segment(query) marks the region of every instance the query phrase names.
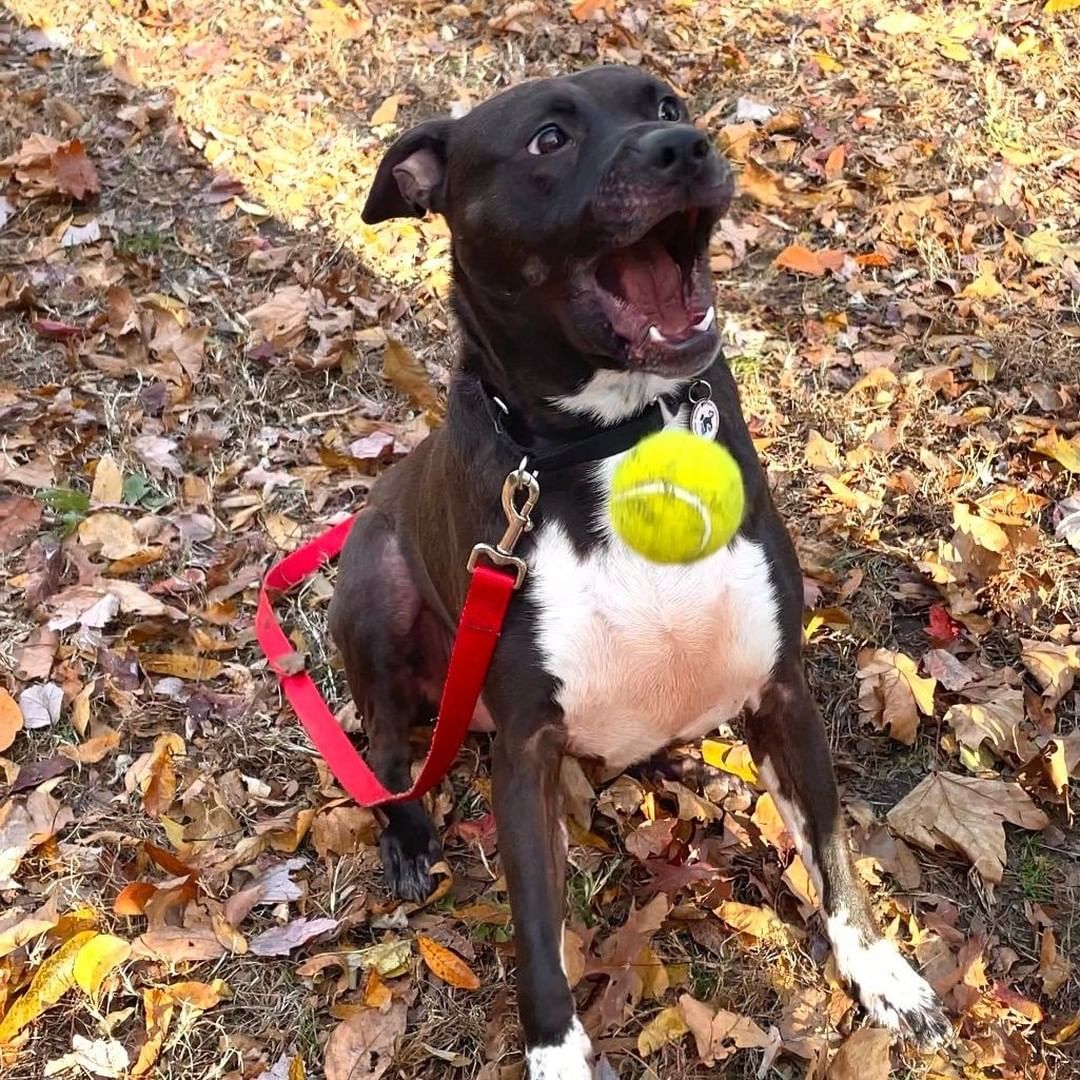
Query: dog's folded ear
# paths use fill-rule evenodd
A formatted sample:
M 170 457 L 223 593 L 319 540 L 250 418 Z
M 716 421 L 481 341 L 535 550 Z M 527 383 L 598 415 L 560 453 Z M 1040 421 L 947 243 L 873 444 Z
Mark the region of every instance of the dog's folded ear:
M 390 148 L 381 161 L 362 213 L 363 221 L 373 224 L 395 217 L 410 216 L 422 217 L 429 210 L 444 212 L 446 173 L 446 145 L 453 119 L 427 120 L 401 136 Z

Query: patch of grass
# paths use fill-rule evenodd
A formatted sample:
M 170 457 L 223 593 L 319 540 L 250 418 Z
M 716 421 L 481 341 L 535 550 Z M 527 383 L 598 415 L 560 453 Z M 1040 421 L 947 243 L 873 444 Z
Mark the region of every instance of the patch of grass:
M 169 238 L 164 234 L 152 228 L 142 228 L 135 232 L 121 235 L 116 239 L 115 246 L 118 253 L 124 256 L 135 257 L 141 257 L 160 254 L 169 242 Z
M 1053 897 L 1052 881 L 1055 871 L 1053 860 L 1041 852 L 1037 837 L 1025 837 L 1020 848 L 1017 875 L 1022 893 L 1027 899 L 1041 903 L 1049 902 Z

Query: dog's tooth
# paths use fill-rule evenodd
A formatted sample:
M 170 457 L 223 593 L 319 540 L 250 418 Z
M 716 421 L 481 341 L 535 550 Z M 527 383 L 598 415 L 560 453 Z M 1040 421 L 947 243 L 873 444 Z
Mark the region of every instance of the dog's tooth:
M 650 340 L 655 343 L 662 344 L 666 342 L 666 339 L 656 326 L 650 326 L 648 335 Z
M 715 308 L 711 306 L 701 320 L 693 326 L 694 330 L 702 332 L 707 331 L 712 325 L 715 319 Z

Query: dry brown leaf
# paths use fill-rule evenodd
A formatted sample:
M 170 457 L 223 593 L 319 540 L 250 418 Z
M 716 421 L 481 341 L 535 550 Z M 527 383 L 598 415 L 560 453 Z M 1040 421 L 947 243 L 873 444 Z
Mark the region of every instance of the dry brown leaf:
M 699 1057 L 703 1064 L 710 1068 L 734 1054 L 739 1048 L 763 1048 L 770 1045 L 771 1039 L 752 1019 L 721 1009 L 714 1012 L 712 1007 L 684 993 L 680 998 L 678 1008 L 687 1026 L 694 1037 Z
M 308 331 L 308 320 L 310 305 L 310 293 L 299 285 L 293 284 L 279 289 L 265 302 L 247 312 L 244 316 L 256 331 L 256 342 L 266 342 L 276 351 L 286 351 L 301 345 Z
M 388 338 L 384 349 L 383 376 L 416 407 L 433 416 L 442 417 L 442 407 L 430 376 L 424 366 L 409 349 L 394 339 Z
M 481 984 L 478 977 L 461 957 L 432 938 L 422 935 L 417 935 L 417 943 L 420 954 L 426 965 L 439 979 L 454 987 L 467 990 L 478 990 Z
M 43 511 L 43 504 L 36 499 L 18 495 L 0 495 L 0 555 L 12 552 L 34 533 L 39 526 Z
M 103 558 L 111 560 L 124 559 L 138 552 L 142 546 L 137 538 L 134 527 L 123 515 L 109 511 L 103 511 L 90 515 L 79 524 L 78 532 L 80 541 L 86 547 L 96 546 Z
M 154 674 L 169 675 L 192 680 L 203 681 L 215 678 L 225 669 L 222 662 L 212 658 L 182 653 L 157 653 L 153 654 L 143 653 L 139 657 L 140 666 L 145 670 Z
M 1042 933 L 1039 952 L 1040 962 L 1038 974 L 1043 986 L 1043 990 L 1047 997 L 1053 998 L 1070 978 L 1072 966 L 1069 960 L 1058 951 L 1055 934 L 1052 928 L 1048 927 Z
M 960 743 L 976 752 L 985 741 L 999 758 L 1007 754 L 1026 761 L 1031 753 L 1031 742 L 1021 730 L 1025 717 L 1023 694 L 1020 689 L 1002 686 L 992 699 L 982 702 L 961 702 L 947 709 L 944 719 L 954 730 Z
M 275 927 L 256 936 L 249 941 L 249 948 L 252 953 L 261 956 L 283 956 L 318 936 L 337 929 L 340 920 L 329 918 L 302 918 L 291 921 L 283 926 Z
M 0 958 L 5 957 L 15 950 L 35 940 L 55 927 L 59 919 L 56 898 L 51 898 L 35 911 L 5 926 L 0 932 Z
M 933 716 L 935 679 L 918 676 L 916 662 L 904 654 L 884 649 L 862 649 L 858 656 L 858 676 L 860 680 L 859 705 L 862 712 L 880 729 L 887 729 L 893 738 L 906 745 L 913 745 L 918 731 L 920 713 L 927 716 Z
M 121 502 L 123 494 L 123 472 L 118 464 L 111 454 L 105 454 L 99 459 L 95 468 L 91 496 L 92 502 L 96 504 L 116 504 Z
M 149 930 L 132 942 L 132 959 L 148 959 L 174 963 L 196 961 L 216 960 L 225 954 L 225 950 L 209 925 L 188 928 L 178 927 L 161 927 Z
M 326 1044 L 324 1063 L 325 1080 L 379 1080 L 391 1066 L 398 1040 L 405 1033 L 407 1008 L 404 1002 L 398 1000 L 393 1002 L 387 1010 L 363 1009 L 341 1023 L 332 1031 Z
M 1080 671 L 1080 645 L 1059 645 L 1049 642 L 1022 639 L 1022 658 L 1025 665 L 1041 686 L 1047 708 L 1055 708 L 1073 687 L 1077 675 Z
M 100 183 L 95 167 L 86 155 L 85 148 L 78 138 L 58 146 L 52 156 L 52 165 L 58 189 L 63 193 L 68 194 L 81 201 L 100 191 Z
M 999 780 L 973 778 L 940 771 L 927 777 L 887 814 L 888 824 L 906 839 L 928 851 L 943 846 L 966 856 L 988 883 L 1001 883 L 1006 858 L 1004 820 L 1027 829 L 1039 830 L 1047 826 L 1049 820 L 1018 785 Z
M 60 746 L 58 752 L 80 764 L 94 764 L 100 762 L 117 748 L 120 742 L 120 732 L 104 725 L 95 724 L 91 729 L 91 736 L 80 744 Z
M 890 1048 L 893 1037 L 886 1029 L 862 1028 L 851 1035 L 840 1048 L 830 1065 L 827 1076 L 828 1080 L 888 1080 L 891 1069 Z

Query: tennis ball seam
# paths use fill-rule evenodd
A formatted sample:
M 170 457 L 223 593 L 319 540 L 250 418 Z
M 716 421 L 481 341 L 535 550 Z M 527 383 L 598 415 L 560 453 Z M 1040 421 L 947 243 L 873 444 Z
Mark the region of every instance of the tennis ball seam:
M 712 535 L 712 523 L 710 511 L 703 500 L 680 486 L 664 481 L 652 481 L 634 486 L 611 497 L 611 503 L 619 503 L 633 499 L 655 495 L 674 497 L 696 511 L 701 521 L 701 539 L 694 555 L 699 555 L 707 549 Z

